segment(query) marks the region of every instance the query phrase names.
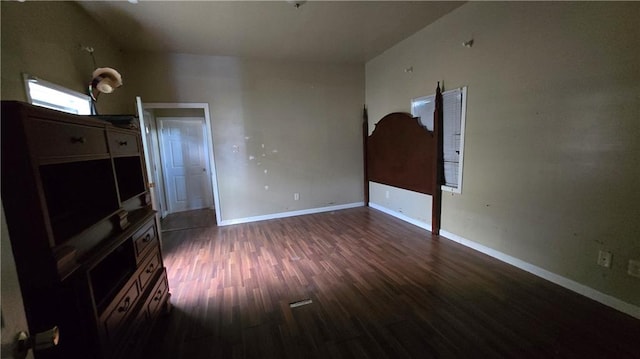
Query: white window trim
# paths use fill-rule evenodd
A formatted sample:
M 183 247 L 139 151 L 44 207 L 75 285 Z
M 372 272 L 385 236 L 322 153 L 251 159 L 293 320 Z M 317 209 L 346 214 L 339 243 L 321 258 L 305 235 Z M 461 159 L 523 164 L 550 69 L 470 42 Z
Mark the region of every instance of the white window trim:
M 461 109 L 460 132 L 460 139 L 458 171 L 458 184 L 457 188 L 452 187 L 444 185 L 442 186 L 442 190 L 451 192 L 461 194 L 462 190 L 464 153 L 465 131 L 466 123 L 467 87 L 465 86 L 461 88 L 462 99 L 461 100 Z
M 446 185 L 441 185 L 441 189 L 444 191 L 460 194 L 462 194 L 464 150 L 466 120 L 467 85 L 462 87 L 442 92 L 443 95 L 456 91 L 460 91 L 462 96 L 461 101 L 460 136 L 458 171 L 458 178 L 457 182 L 458 186 L 454 187 Z M 422 96 L 411 100 L 411 108 L 413 113 L 414 103 L 419 101 L 423 101 L 431 98 L 435 99 L 435 93 L 434 95 Z M 432 129 L 433 125 L 431 125 Z
M 91 115 L 92 100 L 88 95 L 75 91 L 25 73 L 23 73 L 23 78 L 27 100 L 30 104 L 75 114 L 86 115 Z M 31 83 L 37 84 L 44 87 L 60 92 L 66 95 L 74 97 L 78 99 L 82 102 L 86 101 L 87 107 L 82 109 L 69 107 L 62 104 L 49 102 L 42 100 L 32 98 L 30 88 Z

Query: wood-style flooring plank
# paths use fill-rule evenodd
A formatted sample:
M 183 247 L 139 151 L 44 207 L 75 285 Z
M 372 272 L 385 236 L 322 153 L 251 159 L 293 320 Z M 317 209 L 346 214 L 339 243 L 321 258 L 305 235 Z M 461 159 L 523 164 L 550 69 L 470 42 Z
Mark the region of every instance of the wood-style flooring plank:
M 174 309 L 156 325 L 144 358 L 469 358 L 640 358 L 640 321 L 499 261 L 374 210 L 364 207 L 340 211 L 224 227 L 204 226 L 163 232 L 165 261 Z M 200 212 L 198 220 L 174 219 L 175 223 L 203 223 Z M 291 308 L 291 303 L 308 299 L 312 304 Z

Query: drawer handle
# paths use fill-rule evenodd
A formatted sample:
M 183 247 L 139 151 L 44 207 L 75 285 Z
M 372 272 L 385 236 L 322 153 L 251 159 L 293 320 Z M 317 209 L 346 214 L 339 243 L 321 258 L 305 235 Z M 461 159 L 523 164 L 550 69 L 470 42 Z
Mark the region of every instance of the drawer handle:
M 154 301 L 160 301 L 161 297 L 162 299 L 162 294 L 163 290 L 161 289 L 160 288 L 157 292 L 156 296 L 154 297 Z
M 128 145 L 127 141 L 119 141 L 119 145 L 122 146 L 126 146 Z
M 146 243 L 151 241 L 151 234 L 147 234 L 143 240 L 143 242 L 145 242 Z
M 84 137 L 77 137 L 73 136 L 75 137 L 71 137 L 71 143 L 80 143 L 82 144 L 86 143 L 86 138 Z
M 127 296 L 124 300 L 123 306 L 122 306 L 118 308 L 118 312 L 122 313 L 127 312 L 130 308 L 131 305 L 131 301 L 130 297 Z
M 155 269 L 154 267 L 155 267 L 154 263 L 150 263 L 147 270 L 146 269 L 146 273 L 153 273 Z

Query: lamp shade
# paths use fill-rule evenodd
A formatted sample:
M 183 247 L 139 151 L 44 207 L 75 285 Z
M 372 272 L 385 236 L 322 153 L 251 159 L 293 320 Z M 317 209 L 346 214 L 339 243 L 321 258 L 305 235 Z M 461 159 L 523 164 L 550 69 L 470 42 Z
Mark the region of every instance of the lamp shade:
M 112 68 L 105 67 L 103 68 L 97 68 L 93 73 L 92 87 L 103 93 L 109 93 L 113 92 L 115 88 L 122 86 L 122 77 L 118 71 Z

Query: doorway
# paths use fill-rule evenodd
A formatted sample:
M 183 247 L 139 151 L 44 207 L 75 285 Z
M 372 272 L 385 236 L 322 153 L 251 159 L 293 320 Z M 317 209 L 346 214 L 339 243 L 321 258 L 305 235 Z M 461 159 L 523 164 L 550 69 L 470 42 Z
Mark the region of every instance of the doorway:
M 172 213 L 209 208 L 213 207 L 213 200 L 211 182 L 209 175 L 210 169 L 206 148 L 205 131 L 205 118 L 189 117 L 156 117 L 159 138 L 161 158 L 161 165 L 163 169 L 165 190 L 168 212 Z
M 138 112 L 143 133 L 143 145 L 147 162 L 147 172 L 152 195 L 152 203 L 162 219 L 170 214 L 200 208 L 212 209 L 215 214 L 215 222 L 220 224 L 220 205 L 215 163 L 211 121 L 208 103 L 145 103 L 138 97 Z

